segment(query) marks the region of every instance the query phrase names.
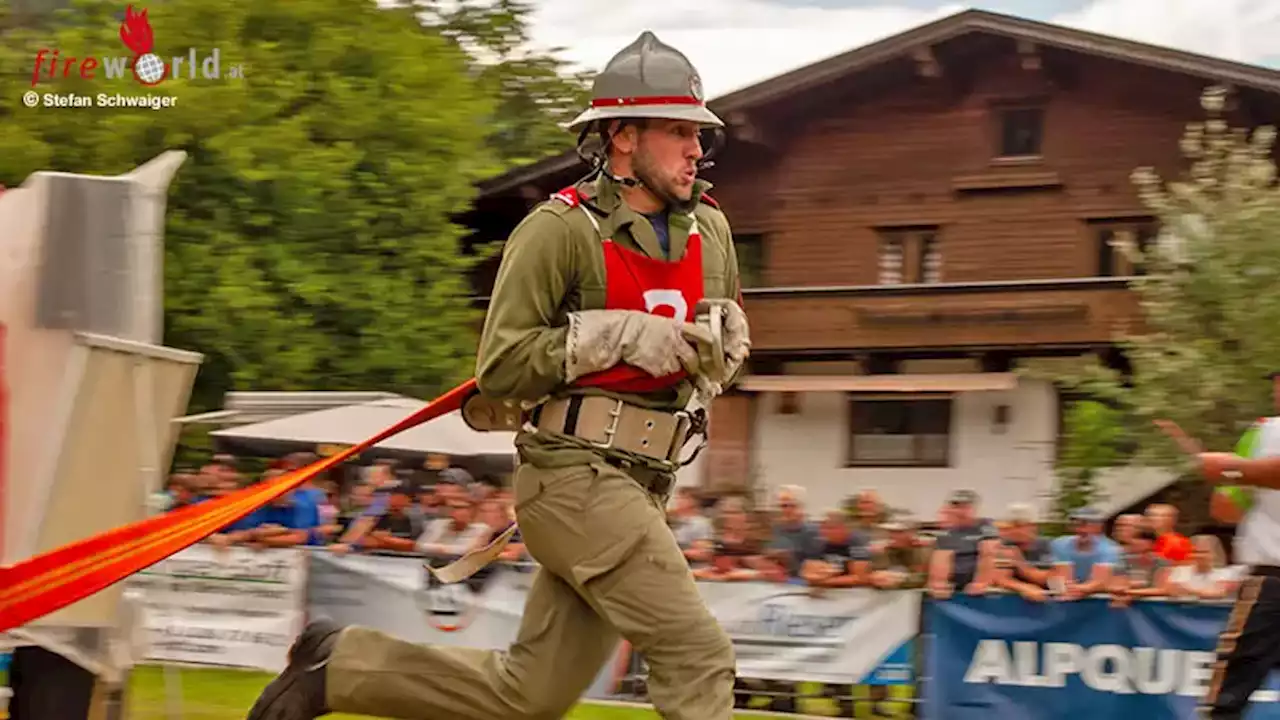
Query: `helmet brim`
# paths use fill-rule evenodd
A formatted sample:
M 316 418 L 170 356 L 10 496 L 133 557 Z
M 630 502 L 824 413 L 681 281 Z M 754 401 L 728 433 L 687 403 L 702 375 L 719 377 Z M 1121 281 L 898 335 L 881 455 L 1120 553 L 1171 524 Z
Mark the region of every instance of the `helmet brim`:
M 588 124 L 601 120 L 640 118 L 647 119 L 663 119 L 695 122 L 704 127 L 724 127 L 724 122 L 703 105 L 633 105 L 613 107 L 590 107 L 565 126 L 571 132 L 578 132 Z

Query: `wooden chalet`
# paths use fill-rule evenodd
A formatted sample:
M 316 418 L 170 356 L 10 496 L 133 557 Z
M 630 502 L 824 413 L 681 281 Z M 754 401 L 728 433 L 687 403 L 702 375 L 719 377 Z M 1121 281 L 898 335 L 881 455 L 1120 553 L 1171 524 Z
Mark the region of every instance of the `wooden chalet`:
M 874 486 L 890 504 L 930 520 L 948 491 L 964 486 L 980 493 L 986 514 L 999 514 L 1010 501 L 1040 502 L 1052 488 L 1062 402 L 1053 384 L 1017 377 L 1012 371 L 1037 358 L 1077 359 L 1093 352 L 1122 368 L 1124 359 L 1112 348 L 1117 331 L 1136 321 L 1137 305 L 1126 285 L 1138 272 L 1107 242 L 1118 232 L 1132 232 L 1144 243 L 1157 233 L 1129 178 L 1136 167 L 1153 166 L 1168 178 L 1182 167 L 1178 141 L 1187 123 L 1202 118 L 1199 96 L 1209 84 L 1228 85 L 1235 122 L 1252 126 L 1280 116 L 1280 72 L 980 11 L 967 11 L 714 99 L 709 106 L 728 122 L 728 142 L 707 176 L 733 227 L 746 283 L 745 302 L 754 333 L 750 378 L 712 409 L 712 442 L 689 479 L 719 490 L 803 482 L 814 510 L 834 506 L 855 489 Z M 534 204 L 586 172 L 571 150 L 485 182 L 470 222 L 479 241 L 501 240 Z M 1109 480 L 1109 509 L 1121 508 L 1162 488 L 1170 477 L 1127 473 Z M 477 276 L 478 293 L 488 295 L 497 261 Z

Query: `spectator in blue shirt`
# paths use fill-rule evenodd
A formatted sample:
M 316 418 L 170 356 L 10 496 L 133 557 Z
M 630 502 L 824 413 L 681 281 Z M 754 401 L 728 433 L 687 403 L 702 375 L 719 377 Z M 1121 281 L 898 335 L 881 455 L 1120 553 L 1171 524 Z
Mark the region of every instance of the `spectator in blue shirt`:
M 1111 585 L 1115 568 L 1121 564 L 1122 552 L 1119 546 L 1103 534 L 1103 516 L 1094 509 L 1086 508 L 1075 511 L 1070 517 L 1075 534 L 1056 538 L 1052 543 L 1051 548 L 1057 576 L 1063 585 L 1063 600 L 1075 600 L 1094 594 L 1107 592 Z
M 291 547 L 301 545 L 323 545 L 327 539 L 326 529 L 319 526 L 317 508 L 307 502 L 310 498 L 296 490 L 280 496 L 266 506 L 224 528 L 223 532 L 209 539 L 215 545 L 246 544 L 265 547 Z M 283 470 L 272 470 L 263 475 L 264 481 L 283 474 Z
M 325 492 L 316 486 L 313 478 L 305 483 L 294 492 L 294 502 L 310 527 L 317 527 L 321 526 L 320 507 L 326 500 Z M 281 464 L 280 471 L 289 472 L 300 469 L 314 463 L 318 460 L 318 456 L 309 452 L 298 452 L 286 456 Z M 278 476 L 281 472 L 274 472 L 274 476 Z

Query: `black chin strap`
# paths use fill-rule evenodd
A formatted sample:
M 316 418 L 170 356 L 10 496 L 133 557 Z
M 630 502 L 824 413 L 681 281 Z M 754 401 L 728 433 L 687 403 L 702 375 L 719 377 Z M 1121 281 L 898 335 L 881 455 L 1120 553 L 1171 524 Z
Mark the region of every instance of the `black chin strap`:
M 582 181 L 589 182 L 603 175 L 615 182 L 627 187 L 637 188 L 642 187 L 642 183 L 638 178 L 618 176 L 609 169 L 605 150 L 611 138 L 602 124 L 591 123 L 582 130 L 578 139 L 576 150 L 581 160 L 588 165 L 591 169 Z M 599 148 L 588 148 L 587 141 L 594 130 L 598 135 Z
M 576 146 L 576 151 L 581 160 L 592 169 L 580 182 L 590 182 L 602 175 L 626 187 L 639 188 L 645 184 L 637 178 L 620 176 L 612 172 L 608 167 L 606 149 L 611 139 L 610 135 L 603 122 L 590 123 L 580 132 Z M 696 165 L 697 171 L 702 172 L 715 166 L 713 158 L 724 145 L 724 132 L 719 128 L 712 128 L 712 141 Z M 598 147 L 588 148 L 587 142 L 593 132 L 597 135 Z M 620 125 L 619 130 L 626 125 Z

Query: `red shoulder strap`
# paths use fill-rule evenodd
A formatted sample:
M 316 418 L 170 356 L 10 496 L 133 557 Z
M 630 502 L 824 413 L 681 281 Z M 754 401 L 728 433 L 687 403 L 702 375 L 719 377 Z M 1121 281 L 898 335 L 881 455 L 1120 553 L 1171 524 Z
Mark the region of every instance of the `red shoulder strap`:
M 700 195 L 700 199 L 707 204 L 717 209 L 720 209 L 720 205 L 719 202 L 709 195 L 704 193 L 705 194 Z
M 570 186 L 555 193 L 550 196 L 551 200 L 563 202 L 570 207 L 577 207 L 581 202 L 581 195 L 576 187 Z

